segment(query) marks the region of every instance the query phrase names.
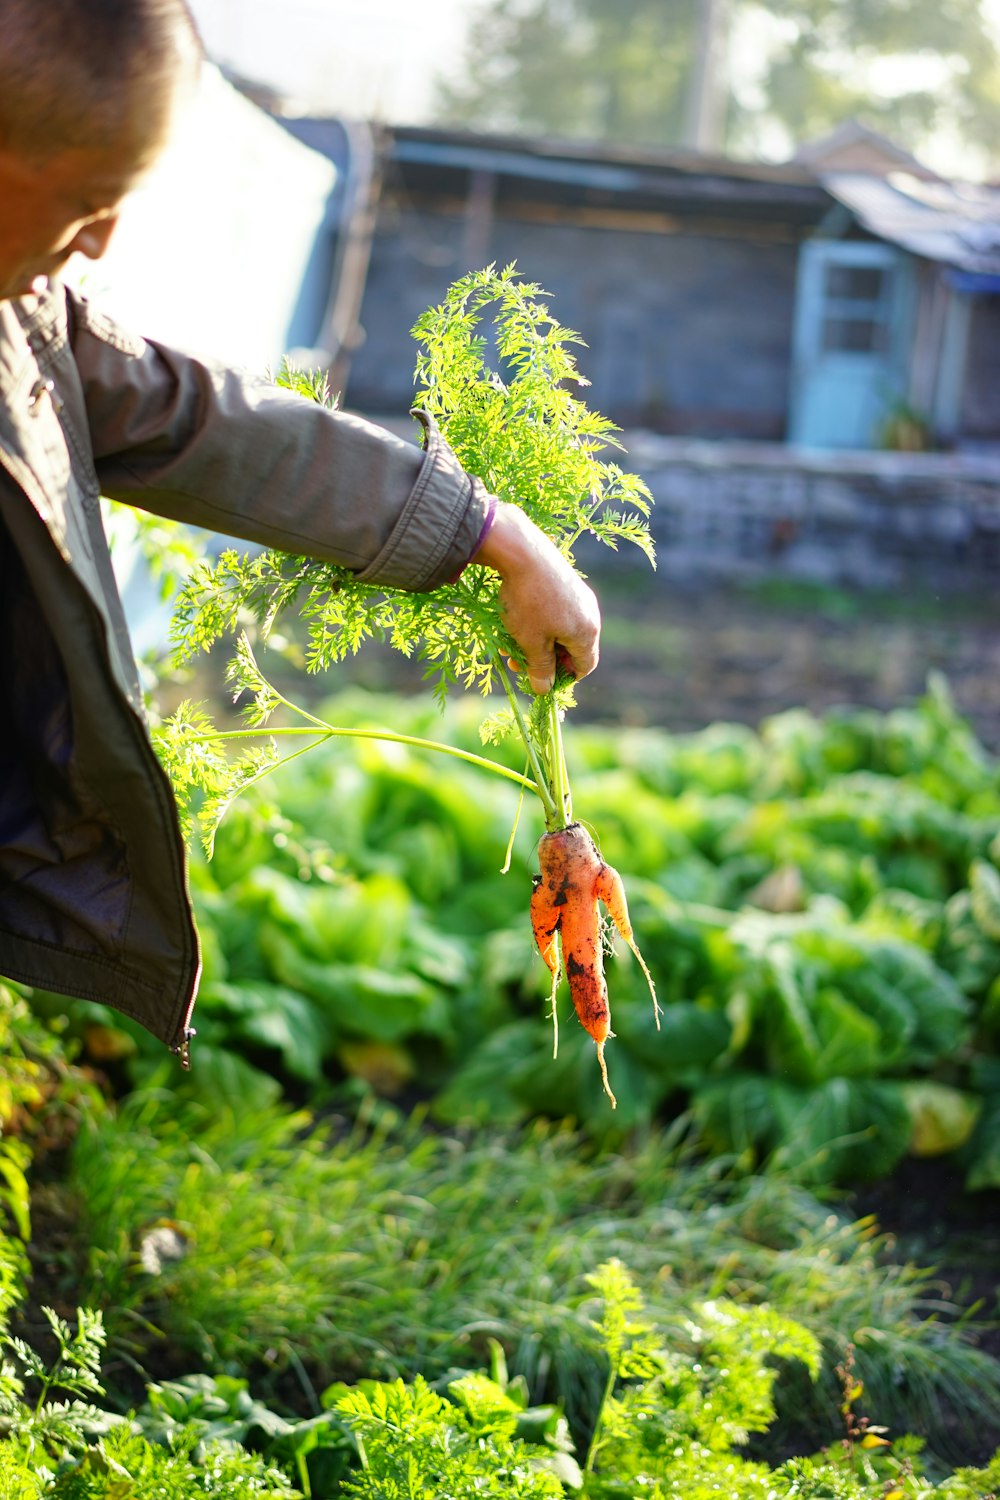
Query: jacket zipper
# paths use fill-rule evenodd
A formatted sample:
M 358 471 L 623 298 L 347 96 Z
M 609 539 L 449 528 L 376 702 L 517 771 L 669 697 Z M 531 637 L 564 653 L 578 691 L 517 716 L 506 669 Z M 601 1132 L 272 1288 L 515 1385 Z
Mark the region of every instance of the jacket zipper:
M 185 1024 L 181 1039 L 171 1049 L 172 1053 L 178 1057 L 182 1070 L 190 1072 L 191 1064 L 191 1046 L 192 1040 L 197 1034 L 197 1029 Z

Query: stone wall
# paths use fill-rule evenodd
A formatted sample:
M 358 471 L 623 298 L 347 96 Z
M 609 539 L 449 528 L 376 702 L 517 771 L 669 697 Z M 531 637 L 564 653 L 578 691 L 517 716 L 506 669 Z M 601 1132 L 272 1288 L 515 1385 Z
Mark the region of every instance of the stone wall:
M 705 582 L 751 581 L 778 577 L 831 586 L 893 590 L 905 587 L 948 592 L 989 594 L 1000 577 L 1000 455 L 818 452 L 767 444 L 713 443 L 634 432 L 625 435 L 627 453 L 622 467 L 641 474 L 655 496 L 652 524 L 663 576 Z M 633 565 L 628 550 L 617 555 L 621 565 Z

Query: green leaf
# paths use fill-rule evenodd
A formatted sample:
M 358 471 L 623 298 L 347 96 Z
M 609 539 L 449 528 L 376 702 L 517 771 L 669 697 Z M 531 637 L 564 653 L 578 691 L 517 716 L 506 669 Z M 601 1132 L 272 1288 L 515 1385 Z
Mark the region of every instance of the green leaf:
M 902 942 L 878 941 L 866 950 L 873 971 L 901 998 L 912 1008 L 916 1024 L 907 1046 L 907 1063 L 912 1068 L 925 1068 L 956 1051 L 967 1032 L 971 1006 L 951 977 L 940 969 L 923 950 Z
M 798 968 L 791 945 L 775 942 L 768 947 L 766 963 L 772 986 L 770 997 L 774 1004 L 770 1025 L 771 1043 L 776 1068 L 798 1081 L 813 1081 L 819 1077 L 820 1036 L 817 1032 L 808 990 L 813 984 L 812 976 Z
M 450 1039 L 453 1029 L 447 1003 L 439 990 L 414 974 L 401 970 L 384 970 L 367 964 L 318 962 L 304 955 L 292 939 L 272 925 L 261 932 L 261 948 L 278 982 L 303 993 L 342 1031 L 390 1043 L 416 1034 Z
M 969 1163 L 966 1178 L 966 1186 L 971 1192 L 1000 1188 L 1000 1058 L 986 1057 L 977 1060 L 972 1070 L 972 1081 L 982 1094 L 982 1108 L 975 1131 L 968 1150 Z
M 30 1241 L 30 1193 L 26 1170 L 30 1164 L 31 1154 L 26 1143 L 0 1136 L 0 1205 L 4 1206 L 11 1217 L 16 1232 L 24 1242 Z
M 459 1064 L 433 1102 L 434 1117 L 449 1123 L 485 1124 L 492 1121 L 498 1128 L 518 1123 L 527 1113 L 526 1103 L 516 1086 L 526 1058 L 538 1047 L 542 1046 L 551 1061 L 551 1044 L 546 1048 L 544 1032 L 536 1021 L 519 1020 L 488 1033 Z M 563 1085 L 562 1072 L 554 1068 L 550 1080 L 557 1109 Z M 566 1088 L 565 1099 L 571 1099 L 572 1086 Z
M 929 1079 L 917 1079 L 902 1082 L 900 1092 L 911 1118 L 912 1128 L 909 1150 L 912 1155 L 919 1157 L 937 1156 L 957 1150 L 970 1138 L 982 1110 L 982 1100 L 967 1092 Z
M 787 1120 L 784 1138 L 775 1153 L 774 1164 L 808 1182 L 830 1181 L 845 1184 L 878 1180 L 889 1173 L 907 1150 L 911 1135 L 910 1115 L 898 1084 L 866 1079 L 832 1078 L 817 1088 L 803 1094 L 800 1106 Z
M 658 1074 L 670 1075 L 691 1074 L 696 1076 L 725 1054 L 732 1040 L 733 1028 L 727 1013 L 690 1001 L 673 1001 L 663 1009 L 658 1032 L 652 1017 L 648 997 L 644 995 L 638 1006 L 634 1003 L 629 1006 L 630 1025 L 621 1029 L 621 1049 L 635 1053 Z
M 318 1082 L 322 1076 L 323 1063 L 332 1051 L 336 1033 L 329 1016 L 322 1013 L 300 993 L 284 986 L 268 984 L 262 981 L 241 981 L 233 984 L 215 984 L 202 992 L 198 1004 L 211 1011 L 221 1007 L 228 1011 L 230 1019 L 230 1034 L 239 1039 L 279 1052 L 285 1066 L 291 1074 L 310 1082 Z
M 973 916 L 980 929 L 989 940 L 1000 943 L 1000 873 L 994 865 L 982 859 L 977 859 L 972 862 L 969 875 Z
M 251 1112 L 264 1110 L 276 1104 L 283 1094 L 280 1082 L 252 1065 L 229 1048 L 216 1045 L 206 1040 L 196 1041 L 192 1050 L 191 1072 L 184 1079 L 184 1088 L 204 1100 Z
M 824 987 L 817 992 L 813 1005 L 816 1029 L 820 1042 L 820 1049 L 816 1058 L 816 1075 L 820 1079 L 874 1075 L 885 1067 L 881 1027 L 834 987 Z
M 814 1088 L 797 1088 L 760 1076 L 733 1075 L 698 1092 L 693 1102 L 693 1115 L 713 1149 L 748 1154 L 753 1161 L 769 1161 L 803 1182 L 853 1183 L 874 1180 L 888 1173 L 908 1148 L 911 1132 L 910 1116 L 898 1085 L 869 1079 L 833 1078 Z

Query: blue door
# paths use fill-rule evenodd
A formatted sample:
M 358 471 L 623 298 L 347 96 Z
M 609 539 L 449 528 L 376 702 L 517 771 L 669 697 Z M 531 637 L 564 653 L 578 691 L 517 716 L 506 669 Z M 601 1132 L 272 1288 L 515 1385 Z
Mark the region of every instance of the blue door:
M 891 246 L 866 242 L 809 241 L 802 247 L 799 263 L 789 441 L 808 447 L 862 448 L 878 446 L 880 430 L 894 406 L 904 398 L 910 341 L 911 283 L 908 261 Z

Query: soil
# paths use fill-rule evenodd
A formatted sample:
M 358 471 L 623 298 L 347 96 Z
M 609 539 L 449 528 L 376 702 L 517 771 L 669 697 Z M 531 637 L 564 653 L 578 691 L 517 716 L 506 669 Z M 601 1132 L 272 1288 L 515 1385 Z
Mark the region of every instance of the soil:
M 720 719 L 755 725 L 770 715 L 797 706 L 817 712 L 849 703 L 885 711 L 913 701 L 925 690 L 929 674 L 939 672 L 949 681 L 957 705 L 989 748 L 1000 751 L 1000 600 L 884 597 L 779 585 L 754 589 L 685 589 L 667 584 L 641 594 L 601 591 L 605 619 L 600 669 L 577 689 L 581 715 L 605 721 L 647 724 L 677 731 L 695 730 Z
M 892 1257 L 934 1271 L 936 1291 L 962 1309 L 975 1309 L 975 1344 L 1000 1359 L 1000 1190 L 967 1193 L 964 1188 L 962 1171 L 952 1159 L 909 1157 L 902 1161 L 890 1177 L 855 1193 L 844 1207 L 853 1218 L 873 1214 L 880 1228 L 891 1237 Z

